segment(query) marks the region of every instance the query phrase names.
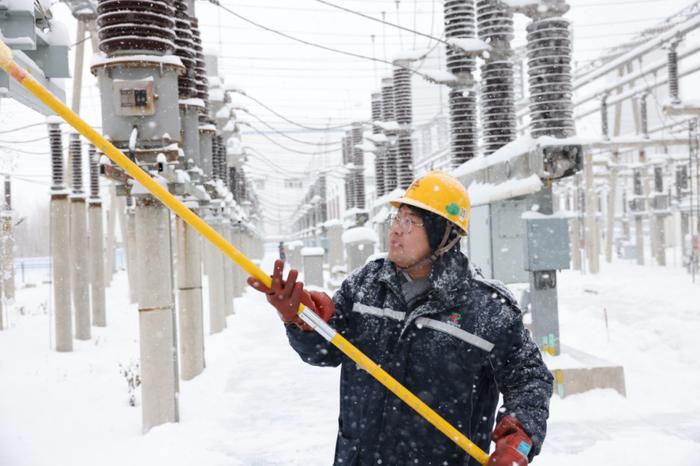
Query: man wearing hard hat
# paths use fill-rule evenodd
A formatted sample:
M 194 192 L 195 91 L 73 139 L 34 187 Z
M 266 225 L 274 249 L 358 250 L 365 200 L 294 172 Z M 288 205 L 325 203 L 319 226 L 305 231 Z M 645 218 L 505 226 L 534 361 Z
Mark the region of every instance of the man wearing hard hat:
M 432 172 L 411 183 L 404 196 L 391 203 L 397 210 L 391 219 L 388 258 L 373 260 L 350 274 L 332 299 L 322 292 L 311 292 L 316 313 L 486 452 L 492 439 L 496 445 L 488 464 L 494 466 L 525 466 L 539 453 L 545 434 L 553 379 L 523 324 L 517 301 L 501 283 L 485 279 L 460 250 L 459 239 L 467 233 L 470 209 L 469 197 L 462 184 L 443 172 Z M 282 276 L 283 262 L 275 262 L 271 290 L 251 278 L 250 285 L 265 293 L 287 326 L 288 341 L 306 363 L 321 366 L 342 366 L 339 425 L 334 464 L 343 466 L 366 465 L 478 465 L 464 451 L 389 392 L 342 353 L 303 323 L 297 313 L 303 286 L 296 281 L 298 271 L 291 269 L 285 281 Z M 500 393 L 503 397 L 503 406 L 496 412 Z

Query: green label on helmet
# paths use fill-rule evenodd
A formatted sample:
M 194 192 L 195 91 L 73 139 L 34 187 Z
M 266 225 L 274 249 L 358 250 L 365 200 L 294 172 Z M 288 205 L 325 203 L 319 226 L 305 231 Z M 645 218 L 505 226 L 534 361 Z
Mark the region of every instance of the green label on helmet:
M 459 206 L 455 203 L 454 202 L 445 206 L 446 211 L 449 215 L 454 216 L 458 214 L 460 210 Z

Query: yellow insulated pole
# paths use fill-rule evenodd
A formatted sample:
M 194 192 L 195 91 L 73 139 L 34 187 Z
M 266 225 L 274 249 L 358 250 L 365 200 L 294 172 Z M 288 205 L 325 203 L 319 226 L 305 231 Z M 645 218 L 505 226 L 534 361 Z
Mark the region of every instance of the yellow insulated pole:
M 222 251 L 249 274 L 266 286 L 271 287 L 271 278 L 204 221 L 177 199 L 164 187 L 152 178 L 38 82 L 13 60 L 11 50 L 0 40 L 0 67 L 80 133 L 165 205 Z M 314 313 L 300 305 L 299 310 L 300 317 L 315 330 L 366 371 L 481 464 L 486 465 L 488 461 L 488 455 L 436 412 L 380 367 Z M 311 301 L 307 292 L 301 301 L 308 305 Z

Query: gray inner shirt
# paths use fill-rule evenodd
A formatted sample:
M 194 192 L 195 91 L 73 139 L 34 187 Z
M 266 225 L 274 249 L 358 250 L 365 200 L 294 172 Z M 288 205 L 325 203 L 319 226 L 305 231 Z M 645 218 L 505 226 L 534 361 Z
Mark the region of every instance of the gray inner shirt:
M 415 299 L 424 294 L 431 286 L 430 280 L 426 277 L 414 280 L 406 273 L 404 271 L 403 275 L 406 280 L 401 286 L 403 295 L 408 307 L 411 308 Z

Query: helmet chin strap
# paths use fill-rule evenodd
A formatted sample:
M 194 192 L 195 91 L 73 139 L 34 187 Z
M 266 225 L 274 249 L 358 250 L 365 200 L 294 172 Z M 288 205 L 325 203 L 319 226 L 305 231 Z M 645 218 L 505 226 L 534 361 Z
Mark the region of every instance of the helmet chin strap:
M 424 265 L 429 262 L 433 263 L 441 256 L 450 250 L 460 239 L 459 235 L 455 236 L 452 240 L 448 242 L 448 238 L 454 227 L 451 223 L 447 224 L 443 237 L 439 245 L 432 254 L 424 258 L 420 259 L 411 265 L 404 267 L 396 266 L 398 270 L 407 273 L 415 269 Z

